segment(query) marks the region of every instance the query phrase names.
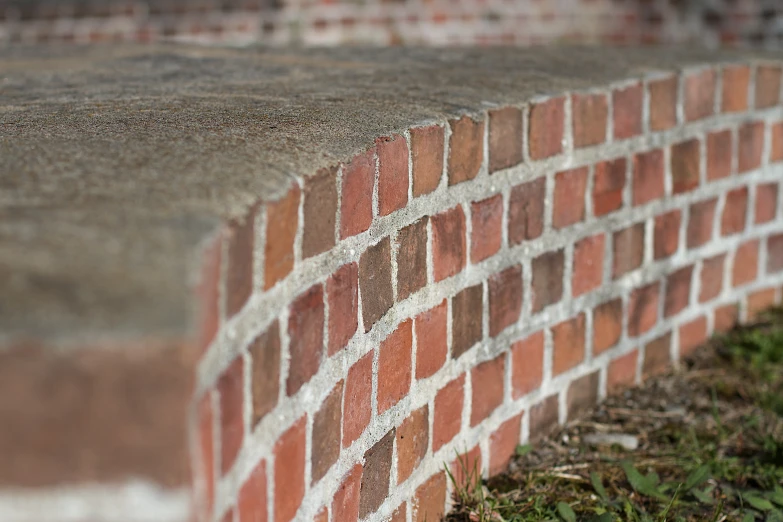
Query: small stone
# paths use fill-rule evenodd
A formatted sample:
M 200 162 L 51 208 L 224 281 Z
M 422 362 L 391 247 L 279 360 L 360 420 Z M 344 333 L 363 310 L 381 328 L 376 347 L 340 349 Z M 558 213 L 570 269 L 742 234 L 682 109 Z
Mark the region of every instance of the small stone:
M 618 445 L 629 451 L 633 451 L 639 448 L 639 441 L 637 436 L 628 434 L 616 433 L 593 433 L 584 436 L 584 442 L 589 445 L 594 446 Z

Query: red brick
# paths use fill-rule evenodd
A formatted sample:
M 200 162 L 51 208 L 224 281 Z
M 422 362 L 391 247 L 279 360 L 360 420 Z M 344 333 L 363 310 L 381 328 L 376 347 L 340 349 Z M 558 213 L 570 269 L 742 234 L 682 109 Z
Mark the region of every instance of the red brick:
M 640 267 L 644 258 L 644 223 L 637 223 L 637 224 L 614 233 L 613 238 L 613 279 L 616 279 L 623 275 Z
M 774 183 L 758 184 L 756 190 L 756 200 L 754 220 L 755 224 L 765 223 L 774 220 L 777 212 L 778 188 L 778 184 Z
M 622 388 L 633 386 L 635 382 L 638 356 L 638 350 L 634 350 L 611 361 L 607 371 L 607 391 L 612 392 Z
M 300 419 L 279 438 L 274 447 L 275 464 L 274 471 L 275 491 L 286 493 L 282 495 L 276 495 L 274 505 L 274 522 L 287 522 L 294 519 L 304 497 L 305 487 L 306 431 L 306 416 Z
M 735 252 L 732 274 L 732 286 L 735 287 L 749 283 L 756 280 L 758 273 L 758 268 L 759 240 L 751 240 L 740 245 Z
M 682 324 L 679 328 L 679 349 L 680 357 L 688 355 L 696 348 L 704 343 L 707 338 L 707 326 L 706 317 L 702 316 L 687 323 Z
M 662 148 L 634 155 L 633 162 L 633 205 L 641 205 L 664 197 L 664 156 Z
M 364 468 L 361 481 L 361 489 L 359 507 L 359 515 L 362 519 L 377 511 L 389 494 L 390 476 L 393 454 L 393 448 L 395 436 L 395 429 L 393 429 L 364 453 Z
M 407 522 L 407 504 L 403 502 L 392 514 L 388 522 Z
M 376 148 L 371 149 L 354 157 L 351 162 L 343 167 L 342 180 L 342 186 L 340 232 L 341 239 L 353 236 L 368 230 L 372 222 L 373 215 L 372 200 L 375 180 Z
M 378 415 L 393 406 L 407 394 L 410 388 L 412 373 L 412 322 L 410 319 L 403 322 L 380 344 L 378 360 L 378 382 L 377 399 Z
M 252 361 L 252 377 L 252 425 L 254 426 L 268 413 L 274 409 L 278 402 L 281 356 L 280 333 L 279 323 L 276 319 L 264 333 L 260 334 L 250 345 L 248 350 Z
M 489 169 L 490 173 L 516 165 L 522 162 L 522 115 L 519 109 L 512 107 L 507 107 L 500 109 L 489 111 Z
M 313 483 L 319 482 L 337 460 L 340 454 L 341 440 L 342 405 L 344 384 L 341 380 L 323 401 L 313 420 L 311 457 L 312 469 L 311 474 Z
M 363 474 L 363 469 L 361 464 L 355 464 L 349 471 L 342 481 L 336 492 L 332 501 L 332 520 L 336 521 L 355 522 L 359 519 L 359 507 Z
M 628 138 L 641 134 L 642 127 L 643 88 L 641 83 L 634 83 L 636 84 L 623 88 L 614 90 L 612 94 L 614 137 L 615 141 Z
M 337 208 L 336 175 L 336 169 L 321 169 L 316 175 L 305 180 L 304 188 L 302 252 L 302 257 L 306 259 L 326 251 L 335 245 L 335 232 Z
M 444 472 L 438 472 L 417 488 L 413 501 L 412 514 L 412 522 L 424 522 L 441 520 L 445 513 L 446 493 L 446 478 Z
M 378 168 L 378 211 L 380 216 L 385 216 L 407 205 L 409 180 L 408 169 L 408 146 L 404 137 L 397 135 L 377 140 Z
M 549 396 L 530 408 L 529 417 L 529 440 L 535 440 L 548 433 L 559 421 L 559 399 L 557 393 Z
M 416 316 L 414 326 L 417 344 L 416 357 L 416 378 L 421 379 L 431 376 L 441 368 L 445 362 L 447 354 L 447 317 L 448 309 L 447 302 L 445 298 L 439 305 Z
M 546 178 L 541 177 L 535 180 L 513 187 L 510 192 L 508 216 L 508 241 L 513 245 L 519 244 L 526 240 L 533 240 L 543 233 Z
M 731 130 L 712 132 L 707 135 L 706 147 L 707 159 L 707 179 L 711 181 L 727 177 L 731 174 L 732 164 L 732 155 L 733 147 Z
M 783 160 L 783 122 L 778 122 L 771 125 L 771 137 L 770 158 L 770 162 L 778 162 Z
M 235 518 L 234 515 L 235 513 L 233 508 L 232 508 L 227 512 L 226 512 L 224 516 L 221 518 L 221 522 L 234 522 Z
M 650 125 L 651 131 L 659 131 L 668 129 L 674 127 L 677 122 L 676 110 L 677 106 L 677 102 L 678 80 L 676 76 L 672 76 L 659 80 L 649 82 L 649 105 Z
M 288 327 L 290 360 L 289 371 L 286 383 L 286 389 L 289 396 L 293 395 L 317 372 L 322 360 L 323 346 L 324 310 L 323 287 L 319 285 L 314 285 L 292 303 L 289 315 Z
M 654 259 L 658 260 L 672 255 L 677 251 L 679 243 L 679 235 L 681 219 L 681 211 L 677 209 L 655 217 L 654 226 L 654 237 L 653 241 Z
M 553 376 L 559 375 L 565 371 L 574 367 L 584 360 L 585 352 L 585 313 L 581 313 L 575 317 L 562 322 L 552 327 L 553 347 L 553 351 L 552 372 Z
M 690 214 L 687 228 L 686 243 L 689 249 L 704 245 L 712 239 L 713 224 L 715 219 L 716 199 L 706 200 L 690 205 Z
M 600 287 L 603 279 L 603 263 L 605 240 L 605 235 L 602 233 L 581 240 L 575 244 L 574 251 L 572 283 L 572 295 L 576 297 L 583 294 Z
M 517 322 L 521 313 L 523 292 L 522 285 L 522 266 L 514 265 L 497 274 L 492 275 L 488 280 L 489 304 L 489 324 L 490 336 L 494 337 L 500 334 L 503 330 Z
M 437 392 L 434 403 L 433 437 L 432 446 L 432 451 L 435 452 L 445 444 L 452 440 L 460 431 L 462 422 L 462 414 L 464 402 L 464 388 L 465 378 L 464 374 L 450 382 Z
M 751 293 L 747 296 L 747 303 L 746 316 L 748 320 L 758 319 L 760 313 L 775 305 L 776 303 L 776 288 L 769 288 Z
M 764 137 L 764 123 L 759 121 L 742 124 L 739 129 L 738 140 L 738 173 L 744 173 L 756 169 L 761 165 Z
M 345 348 L 350 340 L 356 332 L 358 327 L 358 276 L 359 272 L 357 263 L 351 263 L 342 266 L 328 278 L 326 287 L 329 312 L 328 325 L 328 355 L 330 356 Z
M 461 291 L 452 298 L 452 358 L 457 358 L 481 340 L 483 335 L 482 326 L 482 314 L 477 312 L 483 310 L 483 286 L 478 284 Z
M 573 134 L 573 146 L 578 148 L 600 144 L 606 142 L 606 131 L 608 116 L 608 104 L 606 94 L 573 94 L 571 98 L 572 104 Z
M 545 253 L 533 259 L 531 264 L 532 272 L 532 311 L 536 313 L 553 304 L 557 303 L 562 298 L 564 269 L 564 252 L 562 248 L 559 250 Z
M 461 206 L 456 206 L 432 217 L 432 249 L 433 273 L 436 282 L 455 275 L 464 269 L 466 260 L 466 229 L 465 216 Z
M 475 426 L 485 419 L 503 403 L 504 395 L 505 369 L 505 353 L 492 360 L 481 363 L 474 367 L 471 371 L 472 394 L 471 417 L 471 426 Z
M 256 466 L 240 489 L 237 502 L 237 511 L 239 518 L 239 522 L 267 522 L 267 488 L 266 463 L 263 459 Z
M 490 257 L 500 250 L 502 238 L 503 201 L 501 193 L 481 201 L 471 203 L 471 221 L 472 225 L 470 258 L 472 262 L 476 263 Z
M 251 210 L 243 220 L 235 220 L 230 223 L 227 234 L 227 267 L 225 277 L 225 313 L 227 317 L 233 316 L 244 306 L 253 291 L 253 268 L 254 230 L 255 210 Z
M 520 414 L 504 422 L 491 434 L 489 444 L 490 461 L 489 462 L 489 472 L 490 476 L 496 475 L 504 471 L 512 457 L 514 456 L 516 448 L 520 441 L 521 419 L 523 415 Z
M 687 141 L 672 145 L 671 152 L 671 172 L 673 193 L 678 194 L 690 191 L 699 186 L 700 166 L 700 147 L 698 139 L 692 139 Z
M 617 298 L 597 306 L 593 310 L 593 355 L 597 355 L 616 345 L 621 337 L 622 329 L 622 303 L 621 299 Z
M 391 279 L 391 250 L 388 236 L 367 249 L 361 256 L 359 264 L 359 281 L 362 300 L 362 313 L 365 332 L 369 332 L 375 322 L 385 315 L 394 303 Z
M 600 371 L 596 370 L 590 374 L 585 375 L 574 380 L 569 385 L 566 398 L 567 412 L 567 418 L 572 419 L 577 417 L 584 411 L 594 406 L 598 401 L 600 375 Z
M 477 445 L 470 450 L 460 454 L 451 462 L 449 466 L 455 488 L 464 489 L 471 493 L 479 483 L 482 475 L 482 459 L 480 447 Z
M 198 307 L 198 318 L 196 319 L 198 327 L 198 342 L 201 355 L 205 352 L 217 334 L 220 325 L 221 291 L 221 272 L 222 254 L 224 233 L 219 233 L 210 241 L 206 244 L 201 255 L 198 286 L 195 291 Z
M 783 234 L 775 234 L 777 235 L 772 235 L 767 238 L 767 263 L 766 272 L 769 274 L 783 270 Z
M 658 317 L 657 313 L 658 309 L 659 295 L 659 283 L 655 282 L 634 290 L 631 293 L 628 308 L 628 335 L 632 337 L 638 336 L 648 331 L 656 324 Z
M 651 341 L 645 345 L 645 352 L 642 370 L 644 379 L 660 373 L 667 368 L 671 361 L 671 332 L 668 332 L 663 335 Z
M 722 292 L 724 265 L 726 254 L 721 254 L 702 261 L 699 301 L 701 303 L 714 299 Z
M 318 512 L 315 516 L 313 520 L 313 522 L 329 522 L 329 514 L 328 510 L 326 506 L 323 506 Z
M 444 146 L 444 128 L 436 125 L 410 129 L 413 182 L 413 192 L 414 198 L 434 191 L 439 185 L 443 170 Z
M 714 320 L 713 324 L 715 332 L 726 332 L 733 328 L 737 324 L 738 314 L 737 306 L 733 304 L 717 307 L 714 311 Z
M 529 152 L 531 159 L 538 160 L 550 157 L 561 153 L 564 130 L 564 108 L 565 98 L 559 97 L 550 99 L 546 101 L 534 104 L 530 107 L 528 129 Z
M 553 214 L 553 226 L 558 229 L 583 221 L 585 216 L 585 193 L 587 186 L 588 171 L 587 167 L 558 172 L 555 177 L 554 205 Z
M 781 82 L 781 68 L 778 66 L 766 66 L 762 65 L 757 68 L 756 73 L 755 104 L 755 108 L 766 108 L 774 106 L 779 103 L 779 98 Z
M 346 380 L 344 392 L 344 401 L 342 447 L 347 447 L 360 437 L 369 423 L 372 411 L 372 375 L 373 353 L 369 352 L 359 360 L 349 369 Z
M 243 418 L 244 402 L 244 362 L 242 357 L 237 357 L 218 379 L 217 390 L 219 395 L 220 409 L 221 473 L 225 474 L 230 470 L 243 443 L 245 427 Z
M 483 159 L 484 121 L 475 121 L 466 115 L 457 120 L 449 120 L 451 131 L 448 154 L 448 179 L 449 185 L 453 185 L 474 179 L 478 175 Z
M 691 282 L 693 270 L 693 266 L 686 266 L 674 272 L 668 276 L 666 286 L 666 294 L 664 304 L 664 317 L 669 317 L 677 314 L 683 310 L 688 306 L 690 299 Z
M 411 413 L 396 430 L 397 446 L 397 483 L 400 484 L 407 480 L 422 461 L 426 455 L 429 443 L 429 415 L 428 406 L 426 405 Z
M 516 400 L 538 388 L 542 384 L 543 374 L 544 344 L 544 332 L 540 331 L 514 343 L 511 347 L 511 356 L 512 374 L 511 378 L 512 390 L 512 398 Z
M 266 208 L 266 238 L 264 259 L 265 265 L 264 289 L 269 289 L 289 274 L 293 268 L 294 262 L 294 242 L 298 226 L 298 212 L 300 196 L 300 189 L 295 184 L 282 199 L 274 203 L 268 204 Z
M 744 64 L 724 67 L 722 73 L 722 112 L 743 112 L 747 110 L 748 106 L 748 99 L 750 76 L 750 68 Z
M 725 236 L 739 233 L 744 231 L 747 211 L 748 199 L 748 187 L 744 187 L 728 191 L 721 219 L 721 235 Z
M 397 238 L 398 245 L 397 256 L 397 301 L 405 299 L 426 285 L 427 279 L 427 223 L 428 219 L 424 217 L 399 231 Z
M 200 478 L 203 481 L 197 491 L 203 493 L 203 505 L 206 513 L 212 513 L 214 503 L 215 487 L 215 449 L 214 426 L 215 417 L 212 406 L 212 393 L 206 393 L 199 402 L 198 410 L 199 428 L 199 438 Z
M 593 215 L 598 216 L 605 215 L 622 207 L 623 199 L 623 193 L 626 182 L 626 158 L 618 158 L 614 160 L 599 162 L 595 166 L 593 189 Z
M 715 85 L 716 75 L 714 70 L 710 69 L 706 69 L 701 71 L 688 74 L 685 78 L 684 82 L 684 108 L 686 121 L 692 121 L 705 118 L 714 114 Z

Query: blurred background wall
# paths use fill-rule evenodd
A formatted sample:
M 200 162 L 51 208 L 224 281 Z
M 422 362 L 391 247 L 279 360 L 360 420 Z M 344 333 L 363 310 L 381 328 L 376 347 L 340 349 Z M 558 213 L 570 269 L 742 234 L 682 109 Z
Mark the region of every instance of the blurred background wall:
M 147 42 L 173 40 L 207 43 L 236 44 L 260 43 L 270 45 L 481 45 L 498 44 L 531 45 L 559 43 L 575 43 L 620 45 L 692 42 L 709 45 L 743 45 L 778 47 L 783 40 L 783 0 L 0 0 L 0 42 L 6 44 L 48 42 L 57 43 L 77 43 L 119 41 Z

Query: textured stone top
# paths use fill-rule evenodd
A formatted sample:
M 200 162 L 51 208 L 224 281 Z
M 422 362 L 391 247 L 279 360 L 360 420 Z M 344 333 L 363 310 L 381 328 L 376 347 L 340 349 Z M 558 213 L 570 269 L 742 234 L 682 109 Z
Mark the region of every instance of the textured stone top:
M 527 50 L 513 48 L 480 50 L 348 49 L 286 51 L 158 46 L 130 47 L 6 49 L 0 52 L 0 217 L 0 339 L 19 336 L 78 339 L 104 335 L 180 334 L 190 329 L 195 253 L 223 219 L 238 216 L 258 198 L 274 199 L 289 185 L 291 177 L 302 177 L 349 158 L 372 144 L 374 139 L 419 123 L 479 111 L 499 104 L 524 102 L 533 96 L 604 85 L 624 78 L 701 63 L 766 56 L 696 51 L 543 48 Z

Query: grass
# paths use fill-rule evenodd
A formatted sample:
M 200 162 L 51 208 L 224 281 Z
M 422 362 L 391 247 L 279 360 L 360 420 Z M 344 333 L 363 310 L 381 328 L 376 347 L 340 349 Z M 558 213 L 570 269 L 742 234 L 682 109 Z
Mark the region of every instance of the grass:
M 783 309 L 774 309 L 764 313 L 755 324 L 739 328 L 713 340 L 683 363 L 681 370 L 651 378 L 643 386 L 609 398 L 585 418 L 572 422 L 534 446 L 519 446 L 507 473 L 484 481 L 476 470 L 462 470 L 467 479 L 455 485 L 455 507 L 446 519 L 451 522 L 610 521 L 636 522 L 693 521 L 783 522 Z M 630 450 L 594 441 L 596 434 L 627 434 L 638 441 L 638 448 Z

